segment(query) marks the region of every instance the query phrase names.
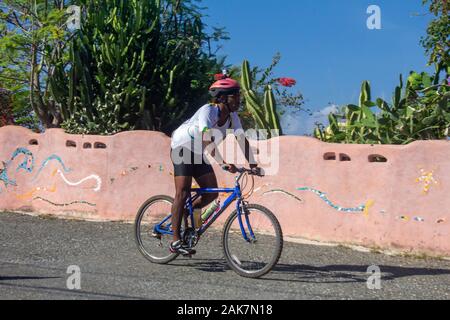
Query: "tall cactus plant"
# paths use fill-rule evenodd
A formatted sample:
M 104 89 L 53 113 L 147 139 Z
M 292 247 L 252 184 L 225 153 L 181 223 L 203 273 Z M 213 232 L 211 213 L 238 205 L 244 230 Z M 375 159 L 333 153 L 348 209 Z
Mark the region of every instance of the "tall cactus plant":
M 241 73 L 241 84 L 247 110 L 250 112 L 256 123 L 258 129 L 266 129 L 268 132 L 268 138 L 272 137 L 271 129 L 278 130 L 279 135 L 282 135 L 282 131 L 278 114 L 277 113 L 277 108 L 276 101 L 271 85 L 266 85 L 263 99 L 257 95 L 253 88 L 253 80 L 251 76 L 249 61 L 245 60 L 243 61 Z
M 54 96 L 60 105 L 65 119 L 64 128 L 71 132 L 109 134 L 124 130 L 141 129 L 162 131 L 169 134 L 207 99 L 207 90 L 210 83 L 209 73 L 222 67 L 221 62 L 206 53 L 203 46 L 208 36 L 201 20 L 201 14 L 191 0 L 151 0 L 147 1 L 133 0 L 101 0 L 97 1 L 81 0 L 85 12 L 80 31 L 75 35 L 71 44 L 70 54 L 71 68 L 62 67 L 54 72 L 61 74 L 55 76 L 52 85 Z
M 330 142 L 360 143 L 364 143 L 371 140 L 376 141 L 379 134 L 379 129 L 375 114 L 372 112 L 371 107 L 375 106 L 375 104 L 371 102 L 371 91 L 370 84 L 367 80 L 362 83 L 359 99 L 359 104 L 357 105 L 350 104 L 345 106 L 343 115 L 328 114 L 329 126 L 324 130 L 316 128 L 314 135 L 318 138 Z
M 450 85 L 445 81 L 438 85 L 433 85 L 433 77 L 425 73 L 420 74 L 413 72 L 409 76 L 405 88 L 401 75 L 399 85 L 395 88 L 391 105 L 378 97 L 375 103 L 371 101 L 370 84 L 366 81 L 362 83 L 359 105 L 349 105 L 345 106 L 343 115 L 329 114 L 329 125 L 325 130 L 319 127 L 315 129 L 314 134 L 318 139 L 328 142 L 386 144 L 406 144 L 416 140 L 443 139 L 449 137 L 450 119 L 450 107 L 449 103 L 450 93 Z M 376 105 L 380 111 L 377 115 L 370 109 Z
M 72 67 L 66 75 L 64 70 L 59 70 L 60 76 L 55 76 L 51 83 L 55 97 L 61 104 L 61 109 L 65 119 L 63 126 L 68 131 L 80 133 L 94 133 L 105 134 L 134 129 L 143 112 L 147 92 L 142 80 L 149 62 L 145 58 L 145 52 L 152 38 L 155 27 L 159 24 L 160 13 L 159 9 L 160 1 L 149 1 L 101 0 L 96 3 L 85 1 L 86 16 L 83 22 L 81 31 L 75 36 L 71 44 L 69 54 Z M 60 77 L 67 79 L 65 88 L 61 88 Z M 144 16 L 154 18 L 151 23 L 143 19 Z M 59 97 L 56 92 L 64 92 Z

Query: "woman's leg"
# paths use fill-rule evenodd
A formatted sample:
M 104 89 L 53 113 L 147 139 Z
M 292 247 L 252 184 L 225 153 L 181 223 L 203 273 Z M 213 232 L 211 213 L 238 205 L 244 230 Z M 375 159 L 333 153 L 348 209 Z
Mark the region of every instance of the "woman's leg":
M 200 188 L 217 188 L 218 186 L 216 176 L 214 172 L 213 171 L 208 173 L 207 173 L 199 177 L 195 177 L 195 179 Z M 218 198 L 218 193 L 203 193 L 199 198 L 195 200 L 193 204 L 194 208 L 202 208 L 206 206 L 213 201 Z
M 192 176 L 175 176 L 175 185 L 176 193 L 171 213 L 172 213 L 172 220 L 173 238 L 175 242 L 181 239 L 180 231 L 182 218 L 184 213 L 184 207 L 187 199 L 190 193 L 192 181 Z

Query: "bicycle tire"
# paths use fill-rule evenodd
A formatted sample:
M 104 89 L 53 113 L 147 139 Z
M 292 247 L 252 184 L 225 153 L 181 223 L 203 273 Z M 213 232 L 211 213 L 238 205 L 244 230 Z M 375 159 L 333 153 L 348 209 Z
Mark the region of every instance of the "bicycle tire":
M 172 261 L 177 258 L 179 254 L 175 253 L 169 253 L 168 247 L 167 249 L 168 255 L 164 257 L 160 258 L 156 258 L 151 255 L 146 249 L 143 244 L 141 236 L 140 231 L 141 222 L 145 212 L 150 206 L 158 201 L 162 201 L 169 202 L 173 205 L 174 200 L 172 197 L 165 195 L 158 195 L 150 198 L 143 203 L 137 213 L 135 220 L 134 226 L 135 236 L 135 240 L 139 250 L 145 258 L 153 263 L 160 264 L 166 264 Z
M 278 220 L 274 214 L 268 209 L 260 205 L 254 204 L 250 204 L 246 206 L 249 210 L 253 209 L 264 213 L 268 217 L 274 228 L 275 234 L 275 248 L 271 258 L 264 268 L 253 272 L 249 272 L 239 267 L 232 257 L 228 245 L 228 238 L 229 234 L 232 224 L 237 217 L 237 210 L 234 210 L 225 223 L 223 231 L 222 239 L 222 243 L 225 257 L 227 262 L 231 269 L 241 276 L 251 278 L 257 278 L 261 277 L 271 271 L 278 262 L 282 252 L 283 246 L 283 236 L 281 227 Z

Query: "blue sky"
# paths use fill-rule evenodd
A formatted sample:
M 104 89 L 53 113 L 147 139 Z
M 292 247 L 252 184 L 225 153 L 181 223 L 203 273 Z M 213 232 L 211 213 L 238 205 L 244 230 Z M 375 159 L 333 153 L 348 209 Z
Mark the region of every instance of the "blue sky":
M 227 63 L 240 65 L 243 59 L 248 59 L 252 65 L 263 67 L 269 66 L 276 52 L 281 52 L 282 59 L 276 70 L 275 75 L 295 78 L 298 82 L 296 88 L 302 92 L 306 101 L 305 106 L 315 112 L 313 117 L 304 112 L 294 115 L 287 113 L 282 117 L 282 124 L 286 134 L 311 134 L 315 121 L 324 121 L 328 112 L 336 108 L 332 105 L 340 105 L 357 102 L 362 80 L 370 80 L 372 88 L 372 96 L 381 97 L 390 101 L 391 95 L 395 87 L 399 82 L 399 73 L 406 75 L 412 70 L 421 71 L 432 70 L 426 66 L 427 58 L 419 42 L 421 37 L 425 35 L 426 28 L 432 16 L 428 15 L 415 15 L 426 13 L 426 7 L 422 7 L 422 0 L 295 0 L 273 1 L 265 0 L 204 0 L 203 4 L 209 8 L 204 12 L 209 15 L 205 22 L 211 26 L 224 26 L 232 39 L 223 43 L 223 48 L 219 54 L 227 56 Z M 381 30 L 368 30 L 366 22 L 370 15 L 366 12 L 369 5 L 378 5 L 381 10 Z

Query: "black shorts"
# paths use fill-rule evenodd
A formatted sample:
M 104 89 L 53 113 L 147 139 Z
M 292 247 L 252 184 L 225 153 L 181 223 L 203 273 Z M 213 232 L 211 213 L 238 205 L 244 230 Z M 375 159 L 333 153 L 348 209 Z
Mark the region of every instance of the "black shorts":
M 214 173 L 213 167 L 208 163 L 203 154 L 202 155 L 196 154 L 189 149 L 185 147 L 178 147 L 180 148 L 171 149 L 171 158 L 174 168 L 174 176 L 189 176 L 197 178 L 209 173 Z

